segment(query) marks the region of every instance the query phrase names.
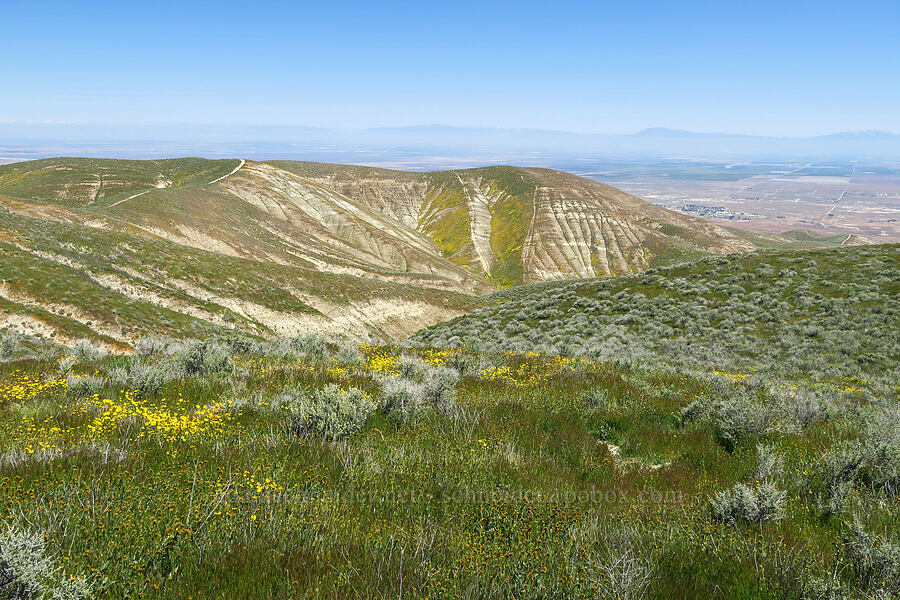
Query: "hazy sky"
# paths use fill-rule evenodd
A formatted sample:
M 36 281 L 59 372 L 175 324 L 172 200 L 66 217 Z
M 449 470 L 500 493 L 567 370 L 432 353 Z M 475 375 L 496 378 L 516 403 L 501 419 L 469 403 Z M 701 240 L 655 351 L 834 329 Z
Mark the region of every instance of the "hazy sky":
M 625 133 L 652 126 L 774 135 L 812 135 L 847 130 L 880 129 L 900 132 L 900 10 L 896 1 L 658 2 L 310 2 L 78 1 L 3 0 L 0 4 L 0 121 L 62 121 L 133 124 L 183 123 L 272 124 L 347 127 L 435 124 L 559 129 L 582 132 Z

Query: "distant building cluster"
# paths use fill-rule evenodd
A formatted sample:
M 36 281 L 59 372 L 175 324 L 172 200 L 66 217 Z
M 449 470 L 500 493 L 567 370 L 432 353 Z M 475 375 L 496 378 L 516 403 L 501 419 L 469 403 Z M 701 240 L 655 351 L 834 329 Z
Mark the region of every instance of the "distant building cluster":
M 750 216 L 745 213 L 726 210 L 724 206 L 710 206 L 699 204 L 685 204 L 680 207 L 681 212 L 687 212 L 694 213 L 702 217 L 721 219 L 750 221 Z

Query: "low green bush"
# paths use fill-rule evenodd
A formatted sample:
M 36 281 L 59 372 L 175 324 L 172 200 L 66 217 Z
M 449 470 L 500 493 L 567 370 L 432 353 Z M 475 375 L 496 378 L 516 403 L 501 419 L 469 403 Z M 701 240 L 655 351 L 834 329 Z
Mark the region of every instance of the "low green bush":
M 380 380 L 382 399 L 381 404 L 382 410 L 397 417 L 403 421 L 414 420 L 417 416 L 426 406 L 426 390 L 423 384 L 404 377 L 385 377 Z
M 61 571 L 47 551 L 43 535 L 29 532 L 13 527 L 0 528 L 0 598 L 15 600 L 45 599 L 50 600 L 80 600 L 90 596 L 90 587 L 83 577 L 66 577 Z
M 856 574 L 860 587 L 868 591 L 876 591 L 890 598 L 900 593 L 900 545 L 893 541 L 878 537 L 864 531 L 859 525 L 855 523 L 843 537 L 843 545 L 845 553 Z
M 172 358 L 172 365 L 186 375 L 200 375 L 209 376 L 232 373 L 233 369 L 231 354 L 226 346 L 213 341 L 205 341 L 189 343 Z
M 786 496 L 786 492 L 777 490 L 774 484 L 770 482 L 765 482 L 755 487 L 741 483 L 737 484 L 730 489 L 718 493 L 711 499 L 711 516 L 717 521 L 734 524 L 745 523 L 758 523 L 782 518 L 784 514 L 784 503 Z
M 715 427 L 717 441 L 728 451 L 734 451 L 737 446 L 746 439 L 758 436 L 767 430 L 769 426 L 769 419 L 766 411 L 763 407 L 742 398 L 737 398 L 720 402 L 715 405 L 712 411 Z
M 298 394 L 285 406 L 289 412 L 288 423 L 293 433 L 298 436 L 317 435 L 327 440 L 332 441 L 348 437 L 360 429 L 370 415 L 377 407 L 377 403 L 361 390 L 352 387 L 343 389 L 334 384 L 330 384 L 310 395 Z
M 7 332 L 0 334 L 0 361 L 3 361 L 11 359 L 20 351 L 22 344 L 22 338 L 18 333 L 12 332 Z

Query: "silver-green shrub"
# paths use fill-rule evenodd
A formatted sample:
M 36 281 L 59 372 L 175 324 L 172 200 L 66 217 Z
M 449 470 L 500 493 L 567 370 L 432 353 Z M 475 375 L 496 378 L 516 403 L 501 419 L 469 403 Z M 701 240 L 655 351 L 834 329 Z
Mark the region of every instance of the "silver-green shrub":
M 80 577 L 65 577 L 47 550 L 43 536 L 12 527 L 0 528 L 0 598 L 15 600 L 80 600 L 89 596 L 90 588 L 85 579 Z
M 777 490 L 774 484 L 770 482 L 765 482 L 755 487 L 741 483 L 737 484 L 731 488 L 718 493 L 711 500 L 711 514 L 714 519 L 722 522 L 734 524 L 743 523 L 759 523 L 770 520 L 776 520 L 783 517 L 786 492 Z
M 900 545 L 893 541 L 875 536 L 863 530 L 858 524 L 854 524 L 843 537 L 844 550 L 850 561 L 861 587 L 865 590 L 877 590 L 891 597 L 900 594 Z
M 105 350 L 93 344 L 87 340 L 80 340 L 76 345 L 73 351 L 73 355 L 78 362 L 95 362 L 99 360 L 108 353 Z
M 361 428 L 369 416 L 377 408 L 377 403 L 362 391 L 356 388 L 343 389 L 334 384 L 330 384 L 310 395 L 298 394 L 290 401 L 285 404 L 289 413 L 288 423 L 293 433 L 300 436 L 317 435 L 329 441 L 337 440 L 350 436 Z
M 733 451 L 739 443 L 746 439 L 758 436 L 768 429 L 770 420 L 764 408 L 742 397 L 723 401 L 715 405 L 712 412 L 715 423 L 715 433 L 717 441 L 729 451 Z
M 0 361 L 8 360 L 14 357 L 20 349 L 22 344 L 22 336 L 15 332 L 6 332 L 1 334 L 0 335 Z
M 773 481 L 781 477 L 783 470 L 783 459 L 781 455 L 776 452 L 774 446 L 759 444 L 757 447 L 757 459 L 755 471 L 750 479 L 761 482 Z
M 226 346 L 206 339 L 206 341 L 188 343 L 182 350 L 173 357 L 172 362 L 173 366 L 185 375 L 202 375 L 207 376 L 232 373 L 233 365 L 230 359 L 231 355 Z
M 160 357 L 168 353 L 172 345 L 171 342 L 152 336 L 142 338 L 135 344 L 134 353 L 139 356 L 146 358 Z
M 455 401 L 455 387 L 460 375 L 454 370 L 443 366 L 427 365 L 422 375 L 423 381 L 425 402 L 431 404 L 445 413 L 454 413 L 458 408 Z
M 397 416 L 404 421 L 412 420 L 427 406 L 425 386 L 420 383 L 404 377 L 385 377 L 380 379 L 382 398 L 381 406 L 384 411 Z
M 105 378 L 95 375 L 89 375 L 79 376 L 69 373 L 67 377 L 67 387 L 70 392 L 79 396 L 90 396 L 99 393 L 105 385 Z
M 110 369 L 107 378 L 107 383 L 116 389 L 135 390 L 146 396 L 156 394 L 168 382 L 183 376 L 182 370 L 171 363 L 165 361 L 155 364 L 148 364 L 137 358 L 132 358 L 127 364 Z

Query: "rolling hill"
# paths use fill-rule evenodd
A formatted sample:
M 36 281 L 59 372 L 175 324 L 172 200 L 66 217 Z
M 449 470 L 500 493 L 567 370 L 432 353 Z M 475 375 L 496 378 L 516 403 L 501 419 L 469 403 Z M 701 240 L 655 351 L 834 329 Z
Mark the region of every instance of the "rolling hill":
M 475 312 L 418 332 L 413 339 L 424 345 L 564 353 L 703 371 L 716 370 L 768 376 L 801 373 L 810 380 L 847 378 L 896 383 L 900 349 L 896 334 L 900 326 L 900 244 L 836 248 L 808 251 L 762 251 L 713 257 L 624 277 L 553 282 L 523 286 L 491 295 L 492 304 Z
M 512 285 L 558 279 L 626 274 L 712 253 L 747 251 L 761 245 L 800 243 L 781 237 L 740 233 L 651 205 L 609 186 L 555 170 L 505 167 L 422 173 L 306 162 L 185 159 L 142 161 L 58 158 L 0 166 L 0 242 L 4 250 L 0 296 L 5 308 L 2 325 L 69 340 L 87 336 L 112 345 L 130 345 L 141 332 L 154 331 L 177 337 L 189 337 L 227 327 L 262 336 L 293 335 L 310 330 L 346 335 L 355 339 L 404 337 L 420 327 L 458 316 L 480 305 L 479 296 Z

